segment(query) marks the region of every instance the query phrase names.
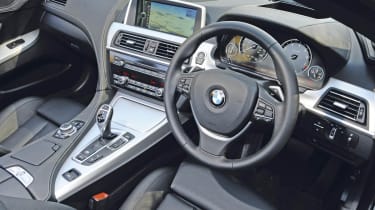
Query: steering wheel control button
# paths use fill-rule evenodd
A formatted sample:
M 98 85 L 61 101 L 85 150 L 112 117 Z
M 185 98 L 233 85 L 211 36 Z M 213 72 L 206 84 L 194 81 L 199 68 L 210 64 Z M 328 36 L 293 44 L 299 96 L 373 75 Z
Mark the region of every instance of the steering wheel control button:
M 220 89 L 215 89 L 210 92 L 210 100 L 211 104 L 212 104 L 216 107 L 220 107 L 224 105 L 226 101 L 226 96 L 224 91 Z
M 192 80 L 192 78 L 181 78 L 178 83 L 177 87 L 177 91 L 179 91 L 181 93 L 185 94 L 189 94 L 191 86 Z
M 69 181 L 69 182 L 74 180 L 75 179 L 80 176 L 80 174 L 76 169 L 72 169 L 64 173 L 63 174 L 62 176 L 68 181 Z
M 19 166 L 14 166 L 6 169 L 6 170 L 19 180 L 25 187 L 27 187 L 32 183 L 34 178 L 23 168 Z
M 255 119 L 261 121 L 267 122 L 271 122 L 274 118 L 274 110 L 272 106 L 261 100 L 259 100 L 256 107 L 254 115 L 255 115 Z
M 258 108 L 256 111 L 257 114 L 262 115 L 266 112 L 265 111 L 264 109 Z

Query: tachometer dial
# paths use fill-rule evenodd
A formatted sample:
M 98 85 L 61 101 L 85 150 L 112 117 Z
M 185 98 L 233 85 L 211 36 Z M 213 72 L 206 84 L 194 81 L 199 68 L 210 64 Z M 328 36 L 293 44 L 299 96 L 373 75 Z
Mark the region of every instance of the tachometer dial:
M 255 42 L 247 38 L 242 38 L 240 46 L 240 50 L 242 54 L 246 55 L 249 59 L 249 62 L 252 63 L 256 63 L 263 60 L 267 57 L 267 51 L 258 44 Z
M 232 43 L 229 43 L 226 47 L 225 51 L 228 58 L 230 58 L 237 55 L 239 51 L 239 50 L 236 44 Z
M 325 72 L 323 68 L 319 66 L 311 66 L 308 71 L 308 77 L 313 80 L 315 81 L 319 81 L 323 79 L 325 76 Z
M 287 56 L 293 64 L 295 68 L 295 72 L 298 73 L 302 72 L 308 69 L 311 63 L 312 59 L 312 55 L 311 50 L 309 46 L 296 39 L 292 39 L 287 41 L 282 44 L 282 46 L 284 49 L 284 51 Z

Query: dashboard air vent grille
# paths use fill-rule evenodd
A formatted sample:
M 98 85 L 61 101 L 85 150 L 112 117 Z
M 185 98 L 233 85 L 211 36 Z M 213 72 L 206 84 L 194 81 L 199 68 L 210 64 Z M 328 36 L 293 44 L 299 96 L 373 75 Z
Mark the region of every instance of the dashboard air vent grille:
M 335 89 L 330 89 L 323 98 L 318 105 L 319 108 L 323 109 L 353 121 L 363 124 L 365 123 L 366 115 L 366 103 L 358 98 Z
M 140 52 L 143 52 L 146 41 L 146 38 L 138 35 L 122 32 L 120 32 L 117 37 L 114 44 L 117 46 L 124 48 L 129 49 Z
M 160 42 L 157 49 L 155 54 L 160 57 L 168 59 L 172 59 L 177 50 L 178 50 L 179 46 L 180 45 L 172 44 L 173 43 Z
M 61 5 L 65 6 L 67 2 L 67 0 L 48 0 L 48 2 L 50 2 Z

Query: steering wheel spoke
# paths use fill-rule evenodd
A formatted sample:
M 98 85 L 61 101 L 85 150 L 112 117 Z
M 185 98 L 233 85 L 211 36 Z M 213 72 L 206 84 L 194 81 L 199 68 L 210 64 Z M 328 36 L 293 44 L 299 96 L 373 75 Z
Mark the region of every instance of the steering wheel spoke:
M 217 156 L 224 156 L 224 155 L 227 150 L 227 148 L 230 143 L 232 139 L 213 132 L 208 130 L 201 126 L 197 126 L 199 127 L 199 132 L 200 136 L 199 141 L 199 148 L 210 155 Z

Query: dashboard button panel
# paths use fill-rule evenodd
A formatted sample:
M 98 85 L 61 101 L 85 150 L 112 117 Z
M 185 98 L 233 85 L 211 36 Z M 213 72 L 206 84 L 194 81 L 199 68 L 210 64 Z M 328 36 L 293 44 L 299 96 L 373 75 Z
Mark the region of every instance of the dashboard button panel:
M 358 165 L 369 159 L 372 151 L 373 141 L 370 137 L 348 128 L 340 124 L 308 112 L 300 118 L 296 132 L 296 134 L 300 139 L 341 159 L 354 165 Z

